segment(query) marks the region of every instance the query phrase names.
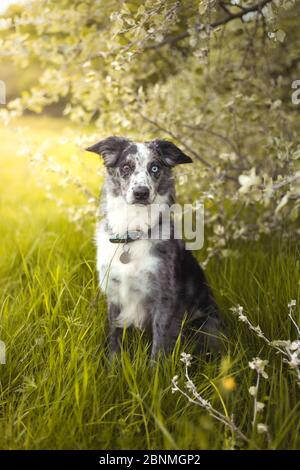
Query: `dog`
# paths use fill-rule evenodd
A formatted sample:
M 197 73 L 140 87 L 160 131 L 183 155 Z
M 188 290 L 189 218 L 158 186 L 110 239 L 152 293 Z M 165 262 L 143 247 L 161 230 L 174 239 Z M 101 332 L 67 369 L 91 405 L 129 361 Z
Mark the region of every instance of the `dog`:
M 210 350 L 217 347 L 220 328 L 220 317 L 219 310 L 212 292 L 207 282 L 203 271 L 190 251 L 186 250 L 184 240 L 172 238 L 167 239 L 148 237 L 149 229 L 161 226 L 161 212 L 152 214 L 149 227 L 149 209 L 152 205 L 167 207 L 173 204 L 175 200 L 174 178 L 171 170 L 177 165 L 192 163 L 192 159 L 170 141 L 158 139 L 141 143 L 121 137 L 109 137 L 86 149 L 103 157 L 107 175 L 102 192 L 102 205 L 104 217 L 97 225 L 96 234 L 97 261 L 100 289 L 107 294 L 110 334 L 110 352 L 112 356 L 119 351 L 124 328 L 132 326 L 152 332 L 152 343 L 151 358 L 155 360 L 159 353 L 170 350 L 180 334 L 185 335 L 182 325 L 186 325 L 186 329 L 197 332 L 196 346 L 201 350 L 206 343 Z

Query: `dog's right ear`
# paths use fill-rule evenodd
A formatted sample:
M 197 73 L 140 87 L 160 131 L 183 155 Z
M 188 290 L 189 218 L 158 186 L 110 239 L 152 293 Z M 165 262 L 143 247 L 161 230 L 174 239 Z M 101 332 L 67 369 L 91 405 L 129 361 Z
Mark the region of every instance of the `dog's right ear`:
M 111 136 L 87 148 L 86 150 L 103 156 L 105 165 L 108 167 L 112 167 L 115 166 L 123 150 L 127 147 L 130 142 L 128 139 L 121 137 L 117 137 Z

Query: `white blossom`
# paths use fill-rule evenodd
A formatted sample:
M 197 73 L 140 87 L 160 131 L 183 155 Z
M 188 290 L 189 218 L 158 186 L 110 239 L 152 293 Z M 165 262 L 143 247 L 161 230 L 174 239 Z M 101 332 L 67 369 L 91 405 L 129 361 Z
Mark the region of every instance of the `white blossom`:
M 238 315 L 238 319 L 243 322 L 247 322 L 248 320 L 245 314 L 243 313 L 244 311 L 243 307 L 240 305 L 239 305 L 236 307 L 231 308 L 232 311 Z
M 250 386 L 248 390 L 250 395 L 256 397 L 257 395 L 257 387 L 255 386 Z
M 265 406 L 265 404 L 261 402 L 257 401 L 259 402 L 256 402 L 256 407 L 258 412 L 263 410 Z
M 258 423 L 257 426 L 257 430 L 259 434 L 267 433 L 268 432 L 268 428 L 266 424 L 262 423 Z
M 288 348 L 289 348 L 290 352 L 291 351 L 299 350 L 300 352 L 300 340 L 296 340 L 294 341 L 290 344 Z
M 288 362 L 291 368 L 297 369 L 300 365 L 300 360 L 298 352 L 297 352 L 290 354 L 290 360 Z
M 292 308 L 296 306 L 296 301 L 297 300 L 293 299 L 289 302 L 291 303 L 288 303 L 288 308 Z
M 256 171 L 253 167 L 248 174 L 241 174 L 238 178 L 239 183 L 241 186 L 239 190 L 240 193 L 247 193 L 250 189 L 252 186 L 256 186 L 260 184 L 260 177 L 256 175 Z
M 253 359 L 253 360 L 249 362 L 249 367 L 254 370 L 256 370 L 257 373 L 266 379 L 268 378 L 268 376 L 264 369 L 268 363 L 268 361 L 267 360 L 263 360 L 258 357 L 254 358 Z
M 180 359 L 188 368 L 191 364 L 191 358 L 192 358 L 191 354 L 188 354 L 184 352 L 181 353 L 181 359 Z

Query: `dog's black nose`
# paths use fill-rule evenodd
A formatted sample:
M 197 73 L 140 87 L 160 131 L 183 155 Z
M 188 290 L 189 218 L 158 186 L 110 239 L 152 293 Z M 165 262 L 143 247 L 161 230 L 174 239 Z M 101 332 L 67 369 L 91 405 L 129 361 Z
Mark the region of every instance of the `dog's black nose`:
M 133 192 L 134 196 L 137 201 L 146 201 L 148 198 L 150 193 L 148 188 L 145 186 L 139 186 L 135 188 Z

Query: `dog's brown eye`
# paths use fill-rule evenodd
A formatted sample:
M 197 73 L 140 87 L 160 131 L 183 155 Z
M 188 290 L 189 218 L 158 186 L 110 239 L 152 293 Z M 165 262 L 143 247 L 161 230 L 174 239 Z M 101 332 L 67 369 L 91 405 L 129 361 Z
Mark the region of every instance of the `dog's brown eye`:
M 122 172 L 125 174 L 128 174 L 129 173 L 131 169 L 129 165 L 124 165 L 122 168 Z

